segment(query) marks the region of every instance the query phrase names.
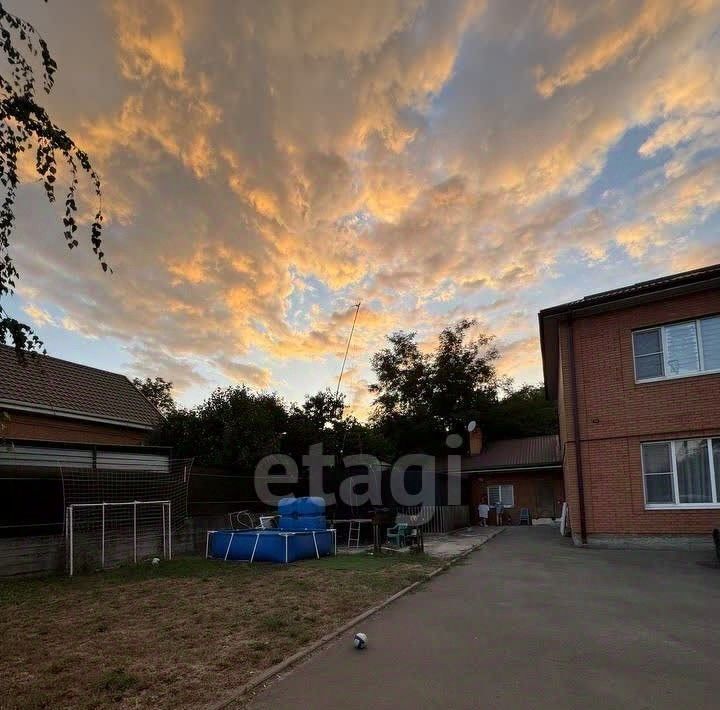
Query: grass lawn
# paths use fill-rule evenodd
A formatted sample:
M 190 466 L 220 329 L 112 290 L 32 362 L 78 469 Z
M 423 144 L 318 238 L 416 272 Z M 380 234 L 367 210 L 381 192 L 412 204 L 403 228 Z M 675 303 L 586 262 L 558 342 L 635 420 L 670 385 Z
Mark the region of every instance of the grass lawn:
M 359 554 L 299 562 L 289 565 L 226 563 L 195 558 L 180 559 L 154 567 L 148 564 L 70 578 L 0 581 L 0 708 L 169 707 L 192 707 L 221 699 L 225 692 L 250 680 L 253 674 L 273 665 L 395 591 L 419 579 L 438 563 L 423 555 L 374 557 Z

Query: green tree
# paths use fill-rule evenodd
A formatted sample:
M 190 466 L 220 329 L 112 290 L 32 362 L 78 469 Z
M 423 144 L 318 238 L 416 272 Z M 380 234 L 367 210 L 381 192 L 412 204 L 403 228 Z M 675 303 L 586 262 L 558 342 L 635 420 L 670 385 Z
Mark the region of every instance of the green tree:
M 205 441 L 202 424 L 197 412 L 191 409 L 178 408 L 165 416 L 150 437 L 150 444 L 161 446 L 171 446 L 173 450 L 173 456 L 177 458 L 193 458 L 202 463 L 210 463 L 217 462 L 217 452 L 208 449 Z
M 276 393 L 258 393 L 243 385 L 217 389 L 199 406 L 190 410 L 181 409 L 170 413 L 160 425 L 153 438 L 155 444 L 172 446 L 177 457 L 195 456 L 200 463 L 231 466 L 243 471 L 252 471 L 259 460 L 266 455 L 283 451 L 283 440 L 287 429 L 288 415 L 286 405 Z
M 345 405 L 345 397 L 341 394 L 336 395 L 328 388 L 307 396 L 301 406 L 294 405 L 293 409 L 297 411 L 319 432 L 338 426 L 343 420 Z
M 0 343 L 10 341 L 21 358 L 25 351 L 42 350 L 42 344 L 30 327 L 11 316 L 2 306 L 2 298 L 13 295 L 19 275 L 10 252 L 11 237 L 15 223 L 15 203 L 20 181 L 18 163 L 23 153 L 33 151 L 36 172 L 49 202 L 55 203 L 59 168 L 66 170 L 69 182 L 64 201 L 63 234 L 68 248 L 73 249 L 79 245 L 77 237 L 77 203 L 80 174 L 85 173 L 90 179 L 97 201 L 94 218 L 90 227 L 90 242 L 103 270 L 108 270 L 103 250 L 101 234 L 103 221 L 100 178 L 91 165 L 88 155 L 78 147 L 68 133 L 54 123 L 45 109 L 37 102 L 35 70 L 32 63 L 39 56 L 43 88 L 47 94 L 52 90 L 57 65 L 44 40 L 30 23 L 8 12 L 0 1 L 0 49 L 10 69 L 10 74 L 0 76 L 0 181 L 4 189 L 4 197 L 0 205 Z
M 474 320 L 464 319 L 440 331 L 436 348 L 424 354 L 416 342 L 416 333 L 396 332 L 388 337 L 389 346 L 372 356 L 371 365 L 377 380 L 369 389 L 375 394 L 372 422 L 386 438 L 394 443 L 397 454 L 419 451 L 438 453 L 444 450 L 447 433 L 463 431 L 468 421 L 474 419 L 482 425 L 488 422 L 500 388 L 504 383 L 497 375 L 495 364 L 499 356 L 493 337 L 482 333 L 473 334 L 477 324 Z
M 536 385 L 526 384 L 515 390 L 510 390 L 507 395 L 499 400 L 493 410 L 493 415 L 487 425 L 485 432 L 487 436 L 494 439 L 505 438 L 512 438 L 553 434 L 558 433 L 558 421 L 556 404 L 546 398 L 544 385 L 540 384 Z
M 507 383 L 496 374 L 496 363 L 500 356 L 493 336 L 482 333 L 473 336 L 472 332 L 478 324 L 475 320 L 463 319 L 457 323 L 444 329 L 439 336 L 438 346 L 431 360 L 432 385 L 431 410 L 445 431 L 464 431 L 469 421 L 473 419 L 480 422 L 488 421 L 498 396 L 498 390 Z
M 257 393 L 244 385 L 218 389 L 197 409 L 203 436 L 203 446 L 210 453 L 214 463 L 231 464 L 251 471 L 262 457 L 282 450 L 282 439 L 287 426 L 287 412 L 283 400 L 275 393 Z
M 369 386 L 370 391 L 376 395 L 373 403 L 374 411 L 373 416 L 376 422 L 398 417 L 409 418 L 428 415 L 432 390 L 431 358 L 422 353 L 416 341 L 416 333 L 399 331 L 388 336 L 389 346 L 374 354 L 371 359 L 371 366 L 375 374 L 377 382 Z
M 369 453 L 387 459 L 392 449 L 378 430 L 344 414 L 344 397 L 327 389 L 306 397 L 302 404 L 288 404 L 275 393 L 256 392 L 245 386 L 216 389 L 209 398 L 193 409 L 174 408 L 168 411 L 151 439 L 153 444 L 172 446 L 176 457 L 195 457 L 199 463 L 232 467 L 242 472 L 251 472 L 262 457 L 272 453 L 282 453 L 293 457 L 300 466 L 311 445 L 321 443 L 326 454 L 338 457 L 353 453 Z M 154 386 L 159 378 L 155 379 L 148 381 Z
M 173 388 L 173 383 L 167 381 L 160 377 L 156 377 L 153 379 L 147 377 L 143 380 L 137 378 L 133 379 L 133 383 L 138 390 L 154 405 L 164 417 L 175 411 L 177 408 L 172 392 Z

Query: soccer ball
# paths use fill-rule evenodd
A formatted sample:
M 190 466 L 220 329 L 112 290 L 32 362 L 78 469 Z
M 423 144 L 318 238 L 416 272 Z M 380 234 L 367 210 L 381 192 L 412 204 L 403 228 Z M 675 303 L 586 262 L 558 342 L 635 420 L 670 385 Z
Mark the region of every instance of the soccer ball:
M 355 634 L 353 642 L 355 648 L 359 650 L 365 649 L 367 645 L 367 636 L 363 633 L 360 632 Z
M 161 560 L 157 557 L 154 557 L 152 560 L 152 564 L 155 565 L 159 565 L 160 561 Z

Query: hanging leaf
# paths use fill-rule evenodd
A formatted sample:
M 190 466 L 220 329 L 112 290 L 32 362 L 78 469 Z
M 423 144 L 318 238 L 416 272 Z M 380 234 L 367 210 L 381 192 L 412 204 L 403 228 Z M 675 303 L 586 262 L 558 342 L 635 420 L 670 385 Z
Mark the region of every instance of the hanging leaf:
M 74 235 L 78 228 L 77 219 L 78 207 L 75 197 L 81 171 L 90 180 L 99 205 L 90 229 L 90 240 L 103 272 L 110 271 L 102 251 L 102 190 L 100 178 L 93 168 L 86 153 L 78 147 L 67 133 L 53 122 L 44 108 L 37 103 L 35 92 L 35 72 L 26 55 L 36 56 L 40 47 L 43 89 L 48 94 L 53 87 L 57 64 L 51 55 L 47 44 L 30 23 L 8 12 L 0 0 L 0 50 L 10 68 L 9 76 L 0 75 L 0 181 L 4 189 L 4 197 L 0 206 L 0 343 L 10 341 L 21 358 L 24 352 L 42 351 L 42 343 L 29 326 L 10 316 L 2 306 L 2 299 L 14 293 L 19 276 L 10 253 L 11 239 L 15 222 L 15 203 L 20 177 L 18 173 L 18 156 L 28 150 L 35 149 L 35 167 L 49 202 L 55 202 L 55 188 L 58 178 L 58 159 L 67 166 L 70 176 L 70 184 L 65 202 L 63 233 L 70 250 L 80 245 Z

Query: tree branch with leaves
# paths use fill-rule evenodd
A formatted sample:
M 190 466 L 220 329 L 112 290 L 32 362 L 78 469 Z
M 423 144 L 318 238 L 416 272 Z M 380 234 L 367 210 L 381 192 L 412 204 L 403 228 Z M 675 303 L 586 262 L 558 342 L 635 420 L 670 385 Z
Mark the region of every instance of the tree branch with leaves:
M 45 109 L 36 100 L 36 72 L 32 62 L 39 63 L 44 93 L 49 94 L 53 87 L 57 64 L 51 55 L 46 42 L 29 22 L 8 12 L 0 1 L 0 49 L 10 69 L 9 75 L 0 75 L 0 178 L 4 191 L 0 209 L 0 343 L 10 341 L 21 356 L 23 352 L 41 350 L 43 345 L 30 326 L 11 316 L 2 305 L 2 299 L 14 294 L 19 276 L 11 254 L 11 239 L 15 225 L 15 205 L 20 182 L 19 161 L 23 153 L 34 151 L 35 169 L 49 203 L 55 203 L 59 168 L 64 166 L 70 174 L 64 200 L 63 235 L 69 250 L 78 247 L 78 192 L 80 177 L 84 174 L 89 178 L 97 201 L 89 231 L 91 247 L 104 272 L 109 270 L 103 249 L 102 233 L 103 219 L 101 182 L 86 153 L 78 147 L 66 131 L 55 124 Z

